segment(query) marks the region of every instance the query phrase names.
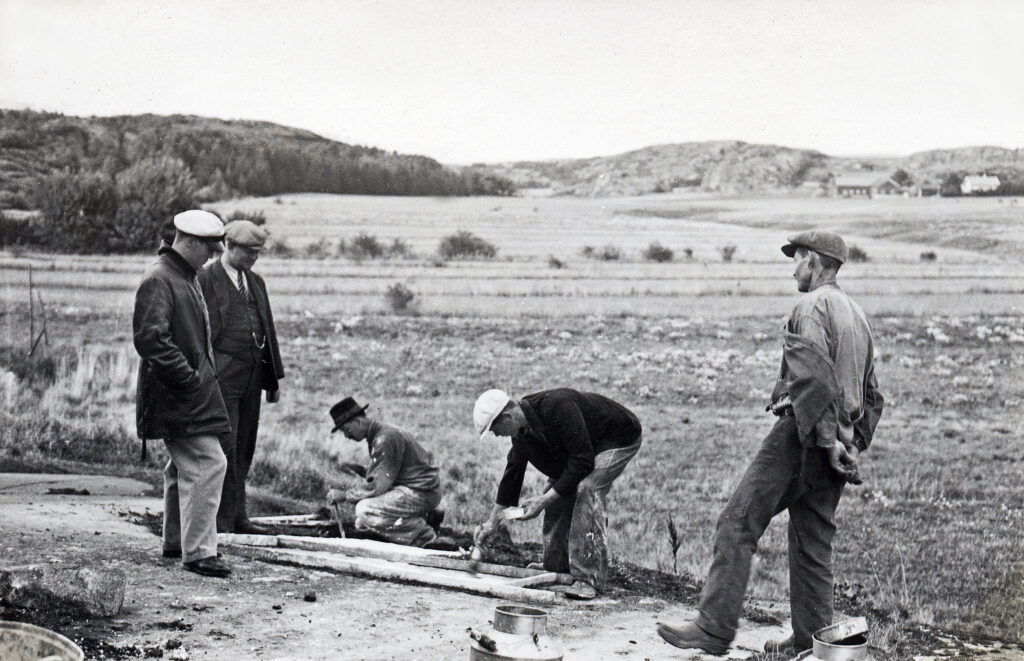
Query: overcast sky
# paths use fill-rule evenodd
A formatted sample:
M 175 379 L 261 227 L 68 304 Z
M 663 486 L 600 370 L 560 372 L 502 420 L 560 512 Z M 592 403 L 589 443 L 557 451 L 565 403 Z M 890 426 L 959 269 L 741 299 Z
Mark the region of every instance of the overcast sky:
M 728 139 L 817 149 L 832 154 L 904 154 L 931 148 L 976 145 L 1024 146 L 1024 1 L 1008 0 L 958 2 L 854 1 L 516 0 L 289 1 L 0 0 L 0 107 L 43 109 L 78 115 L 169 113 L 266 120 L 311 130 L 343 141 L 426 155 L 451 163 L 607 155 L 660 143 Z

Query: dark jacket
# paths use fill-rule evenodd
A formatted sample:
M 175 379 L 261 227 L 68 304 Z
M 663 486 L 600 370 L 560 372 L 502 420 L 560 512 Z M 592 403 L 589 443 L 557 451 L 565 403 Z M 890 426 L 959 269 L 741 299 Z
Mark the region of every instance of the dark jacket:
M 231 430 L 229 419 L 216 379 L 204 300 L 196 278 L 196 270 L 167 244 L 160 247 L 157 260 L 145 271 L 136 294 L 133 321 L 133 343 L 141 358 L 137 388 L 137 433 L 141 439 L 158 439 L 223 433 Z
M 366 483 L 359 492 L 360 499 L 379 496 L 396 487 L 404 486 L 423 494 L 435 494 L 439 500 L 441 494 L 438 470 L 434 464 L 432 455 L 427 451 L 407 432 L 395 426 L 374 421 L 367 432 L 367 440 L 370 457 L 370 463 L 366 472 Z
M 507 459 L 507 463 L 498 491 L 496 503 L 502 506 L 512 506 L 518 503 L 527 464 L 531 464 L 554 481 L 552 488 L 562 496 L 574 496 L 579 483 L 593 471 L 595 455 L 607 450 L 629 446 L 639 439 L 642 431 L 638 418 L 624 406 L 602 395 L 561 388 L 523 396 L 520 403 L 529 424 L 529 430 L 520 438 L 514 438 Z
M 266 344 L 261 382 L 261 388 L 269 392 L 276 392 L 279 388 L 279 379 L 285 377 L 271 308 L 264 280 L 257 274 L 248 270 L 247 281 L 254 297 L 266 337 Z M 230 303 L 231 291 L 237 291 L 224 269 L 223 265 L 219 259 L 198 273 L 198 278 L 208 309 L 212 343 L 216 356 L 220 351 L 219 340 Z

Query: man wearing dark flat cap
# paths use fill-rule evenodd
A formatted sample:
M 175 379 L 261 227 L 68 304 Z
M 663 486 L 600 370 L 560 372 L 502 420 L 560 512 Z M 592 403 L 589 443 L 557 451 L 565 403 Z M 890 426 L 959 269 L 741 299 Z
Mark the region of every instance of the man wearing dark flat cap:
M 329 412 L 335 424 L 331 432 L 340 431 L 352 441 L 366 440 L 370 457 L 369 467 L 346 465 L 346 475 L 326 494 L 329 505 L 341 504 L 342 510 L 354 511 L 355 530 L 373 534 L 393 543 L 422 547 L 435 539 L 443 514 L 438 508 L 441 498 L 439 475 L 431 455 L 406 431 L 395 426 L 372 419 L 365 414 L 367 406 L 360 406 L 349 396 L 334 405 Z
M 253 460 L 258 431 L 262 392 L 266 391 L 267 402 L 277 402 L 279 395 L 279 381 L 284 375 L 272 312 L 264 280 L 252 270 L 268 238 L 266 231 L 247 219 L 229 222 L 225 229 L 226 249 L 221 257 L 200 272 L 199 279 L 207 305 L 218 381 L 231 424 L 231 430 L 221 435 L 221 445 L 228 462 L 217 517 L 217 531 L 256 534 L 266 532 L 248 519 L 245 483 Z
M 884 404 L 874 374 L 872 332 L 862 309 L 836 284 L 837 271 L 849 256 L 845 241 L 838 234 L 823 230 L 809 230 L 789 237 L 781 252 L 794 260 L 797 288 L 802 293 L 785 326 L 781 369 L 768 409 L 778 417 L 720 516 L 715 533 L 712 564 L 702 592 L 696 620 L 677 627 L 658 623 L 658 632 L 668 643 L 681 648 L 695 648 L 714 654 L 725 654 L 734 637 L 757 543 L 775 514 L 789 510 L 789 563 L 792 634 L 788 639 L 766 643 L 765 651 L 793 656 L 812 647 L 812 632 L 831 624 L 833 608 L 832 542 L 836 531 L 835 512 L 846 482 L 861 483 L 858 458 L 869 446 Z
M 218 387 L 205 300 L 197 278 L 198 269 L 221 250 L 225 226 L 216 215 L 202 210 L 191 210 L 175 215 L 173 243 L 162 244 L 157 259 L 145 272 L 136 293 L 133 320 L 133 343 L 140 357 L 137 394 L 137 430 L 144 444 L 147 439 L 163 439 L 170 457 L 164 472 L 163 557 L 181 558 L 185 568 L 200 574 L 221 577 L 230 575 L 230 567 L 217 557 L 216 517 L 226 465 L 218 436 L 231 431 L 227 410 Z

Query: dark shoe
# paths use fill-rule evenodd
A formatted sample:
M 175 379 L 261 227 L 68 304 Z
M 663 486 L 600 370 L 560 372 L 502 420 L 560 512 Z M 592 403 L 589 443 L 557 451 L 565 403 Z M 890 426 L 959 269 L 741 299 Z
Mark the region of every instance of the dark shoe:
M 231 573 L 231 567 L 213 555 L 202 559 L 183 563 L 185 569 L 205 576 L 220 577 L 228 577 Z
M 565 596 L 571 599 L 582 600 L 590 600 L 596 597 L 597 593 L 595 588 L 591 585 L 581 580 L 576 580 L 565 590 Z
M 180 548 L 164 548 L 162 551 L 162 557 L 167 558 L 179 558 L 183 555 Z
M 794 636 L 791 636 L 783 640 L 766 641 L 764 648 L 765 653 L 790 657 L 795 656 L 804 651 L 811 648 L 809 644 L 805 646 L 799 645 L 795 642 Z
M 267 535 L 271 534 L 271 531 L 267 528 L 255 524 L 248 520 L 236 523 L 233 532 L 237 534 L 244 534 Z
M 727 653 L 730 642 L 707 633 L 693 622 L 689 622 L 678 628 L 659 622 L 657 626 L 657 632 L 664 640 L 675 647 L 699 649 L 709 654 L 716 655 L 723 655 Z
M 435 508 L 426 514 L 425 519 L 427 525 L 431 527 L 436 534 L 440 534 L 440 528 L 445 516 L 445 511 L 440 508 Z

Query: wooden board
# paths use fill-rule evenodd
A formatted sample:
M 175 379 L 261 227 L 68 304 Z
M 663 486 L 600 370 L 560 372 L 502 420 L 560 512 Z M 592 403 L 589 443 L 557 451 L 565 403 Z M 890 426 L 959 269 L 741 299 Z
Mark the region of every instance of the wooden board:
M 268 562 L 335 571 L 355 575 L 391 581 L 395 580 L 451 589 L 509 600 L 553 605 L 562 603 L 563 597 L 557 593 L 510 584 L 506 578 L 482 574 L 473 575 L 463 571 L 439 568 L 418 566 L 403 562 L 378 558 L 356 557 L 330 552 L 242 545 L 233 543 L 222 546 L 227 552 Z

